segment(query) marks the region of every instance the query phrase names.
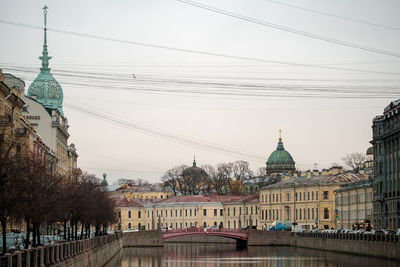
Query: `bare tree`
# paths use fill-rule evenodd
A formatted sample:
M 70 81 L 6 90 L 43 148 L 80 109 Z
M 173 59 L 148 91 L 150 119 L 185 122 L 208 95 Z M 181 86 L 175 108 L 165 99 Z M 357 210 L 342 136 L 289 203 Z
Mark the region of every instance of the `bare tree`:
M 359 173 L 359 169 L 361 164 L 365 161 L 366 157 L 364 154 L 356 152 L 356 153 L 347 154 L 346 156 L 342 158 L 343 161 L 346 166 L 352 169 L 355 173 Z
M 232 167 L 233 175 L 234 179 L 242 181 L 249 178 L 253 176 L 253 171 L 250 169 L 249 164 L 247 161 L 240 160 L 232 163 L 230 163 Z
M 18 212 L 18 207 L 21 203 L 20 202 L 19 193 L 21 181 L 20 180 L 22 167 L 18 164 L 22 161 L 21 156 L 21 146 L 23 143 L 13 132 L 10 127 L 2 126 L 0 134 L 0 222 L 2 229 L 3 254 L 7 251 L 6 242 L 6 226 L 8 218 L 14 218 L 17 216 L 16 212 Z
M 185 165 L 180 165 L 166 171 L 163 176 L 162 179 L 165 188 L 169 188 L 173 191 L 176 196 L 179 191 L 181 194 L 185 194 L 183 192 L 183 185 L 182 178 L 183 170 L 187 168 L 187 166 Z

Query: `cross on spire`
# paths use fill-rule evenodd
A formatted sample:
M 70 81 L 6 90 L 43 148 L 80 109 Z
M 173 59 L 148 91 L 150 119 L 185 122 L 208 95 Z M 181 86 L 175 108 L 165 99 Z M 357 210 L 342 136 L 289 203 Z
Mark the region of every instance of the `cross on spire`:
M 279 131 L 279 142 L 283 141 L 282 140 L 281 133 L 282 132 L 280 128 Z
M 48 56 L 47 43 L 47 18 L 48 8 L 46 4 L 43 8 L 44 18 L 44 41 L 42 55 L 39 59 L 42 60 L 42 64 L 41 73 L 49 73 L 50 71 L 49 65 L 49 61 L 51 58 L 52 57 Z
M 44 25 L 46 29 L 47 23 L 47 15 L 48 11 L 47 10 L 48 8 L 46 4 L 43 8 L 44 18 Z

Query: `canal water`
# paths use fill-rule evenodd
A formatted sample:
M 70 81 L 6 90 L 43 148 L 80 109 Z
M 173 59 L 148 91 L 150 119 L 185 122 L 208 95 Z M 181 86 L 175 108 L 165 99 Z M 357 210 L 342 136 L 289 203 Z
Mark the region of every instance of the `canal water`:
M 371 266 L 386 267 L 399 266 L 399 263 L 395 261 L 363 256 L 359 256 L 316 250 L 290 247 L 266 246 L 251 247 L 243 249 L 237 249 L 235 244 L 177 243 L 170 243 L 161 248 L 124 248 L 105 266 L 110 267 L 159 267 L 163 266 L 178 267 L 184 266 L 197 267 L 238 266 L 242 267 L 246 266 L 285 267 L 309 267 L 354 266 L 367 267 Z

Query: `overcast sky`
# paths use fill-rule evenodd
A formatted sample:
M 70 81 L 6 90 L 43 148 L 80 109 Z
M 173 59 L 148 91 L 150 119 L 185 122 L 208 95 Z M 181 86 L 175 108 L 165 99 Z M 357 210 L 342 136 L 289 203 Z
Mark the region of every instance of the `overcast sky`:
M 383 112 L 385 106 L 400 97 L 400 16 L 400 1 L 356 0 L 279 0 L 275 1 L 259 0 L 195 0 L 199 3 L 219 9 L 215 12 L 174 0 L 122 0 L 64 1 L 0 0 L 0 68 L 25 80 L 27 88 L 39 71 L 43 37 L 43 5 L 48 5 L 48 51 L 53 58 L 50 62 L 53 74 L 64 89 L 64 113 L 70 124 L 70 142 L 75 144 L 79 154 L 78 164 L 82 169 L 100 175 L 107 172 L 110 184 L 120 178 L 142 178 L 153 182 L 158 181 L 165 170 L 181 164 L 191 165 L 195 153 L 198 165 L 247 160 L 254 171 L 263 166 L 271 152 L 275 150 L 280 128 L 285 148 L 292 154 L 298 169 L 307 170 L 317 163 L 319 169 L 329 167 L 333 162 L 342 163 L 341 158 L 348 153 L 365 152 L 370 145 L 372 119 Z M 237 14 L 226 16 L 225 11 Z M 210 53 L 229 56 L 206 55 Z

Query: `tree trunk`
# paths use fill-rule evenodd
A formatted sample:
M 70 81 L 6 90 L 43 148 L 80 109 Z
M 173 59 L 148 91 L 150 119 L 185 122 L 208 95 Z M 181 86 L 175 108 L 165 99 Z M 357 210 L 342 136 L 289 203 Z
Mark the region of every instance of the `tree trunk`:
M 37 238 L 36 234 L 36 230 L 35 223 L 33 223 L 32 233 L 33 237 L 32 246 L 35 247 L 37 246 L 37 243 L 36 236 Z
M 63 239 L 66 240 L 67 229 L 66 228 L 66 220 L 64 220 L 64 228 Z
M 40 235 L 40 224 L 38 224 L 40 223 L 36 224 L 36 228 L 37 240 L 37 245 L 39 246 L 43 245 L 41 244 Z
M 6 217 L 2 217 L 1 220 L 2 233 L 3 233 L 2 237 L 3 249 L 2 254 L 5 254 L 6 252 L 6 224 Z
M 27 227 L 25 243 L 25 249 L 28 249 L 29 248 L 30 234 L 30 230 L 31 230 L 29 226 L 29 219 L 27 219 L 26 227 Z
M 78 222 L 75 222 L 75 240 L 78 240 L 77 232 L 78 226 Z

